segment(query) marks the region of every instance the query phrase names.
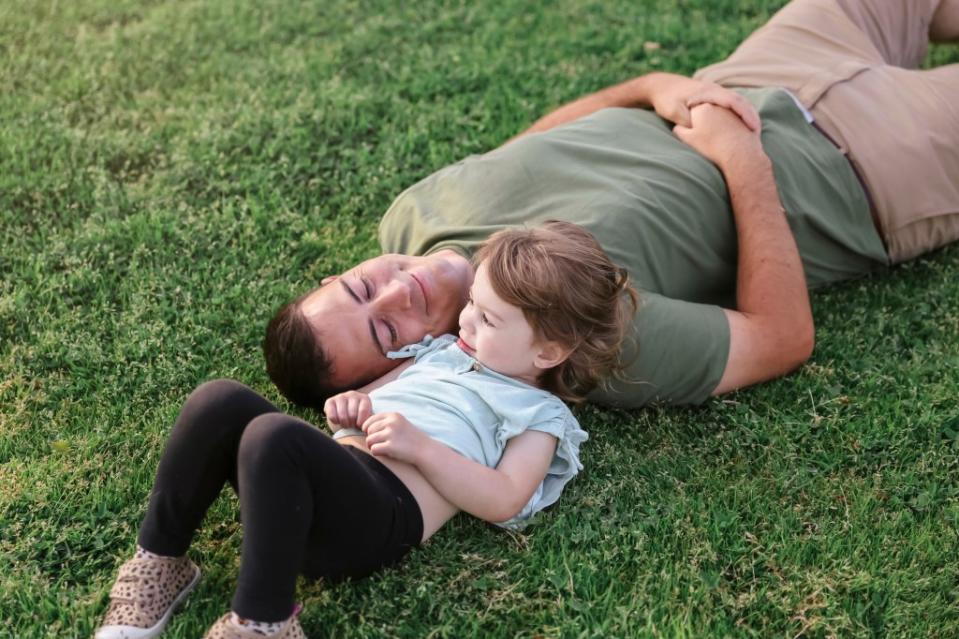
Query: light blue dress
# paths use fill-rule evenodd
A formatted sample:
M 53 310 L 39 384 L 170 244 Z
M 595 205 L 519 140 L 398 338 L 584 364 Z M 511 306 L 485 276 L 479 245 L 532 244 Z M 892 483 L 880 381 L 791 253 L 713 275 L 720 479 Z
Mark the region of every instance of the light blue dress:
M 428 435 L 470 459 L 491 468 L 497 467 L 509 439 L 529 429 L 552 434 L 558 441 L 556 451 L 545 478 L 524 508 L 513 518 L 497 525 L 513 529 L 521 529 L 533 515 L 557 500 L 567 482 L 582 469 L 578 448 L 589 437 L 561 399 L 546 391 L 488 369 L 457 346 L 455 335 L 444 335 L 436 339 L 426 335 L 423 341 L 388 354 L 393 359 L 415 357 L 414 363 L 395 380 L 371 392 L 370 397 L 374 413 L 397 412 Z

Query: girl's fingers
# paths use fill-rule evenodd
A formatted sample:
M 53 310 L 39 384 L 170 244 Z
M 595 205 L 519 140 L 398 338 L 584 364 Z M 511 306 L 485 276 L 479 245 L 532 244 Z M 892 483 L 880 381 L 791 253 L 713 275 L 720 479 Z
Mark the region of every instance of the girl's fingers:
M 378 415 L 373 415 L 364 421 L 360 427 L 367 435 L 376 432 L 382 428 L 382 421 Z
M 338 413 L 335 400 L 330 400 L 325 407 L 324 411 L 326 415 L 329 422 L 335 424 L 339 424 L 339 420 Z
M 358 428 L 365 421 L 366 417 L 365 412 L 367 403 L 363 397 L 360 397 L 354 401 L 356 402 L 352 408 L 351 416 L 355 421 L 354 427 Z
M 345 399 L 341 398 L 336 401 L 336 408 L 337 418 L 342 426 L 349 426 L 349 421 L 348 404 Z
M 368 448 L 375 444 L 383 444 L 388 442 L 390 433 L 389 431 L 384 429 L 380 426 L 374 432 L 368 432 L 366 441 Z
M 363 424 L 371 415 L 371 403 L 367 400 L 365 401 L 361 401 L 357 412 L 357 418 L 356 422 L 357 426 Z

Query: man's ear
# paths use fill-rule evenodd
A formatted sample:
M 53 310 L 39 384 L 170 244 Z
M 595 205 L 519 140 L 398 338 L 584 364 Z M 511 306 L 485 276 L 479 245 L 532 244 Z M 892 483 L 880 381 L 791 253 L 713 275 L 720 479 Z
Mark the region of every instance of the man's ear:
M 546 370 L 559 365 L 565 361 L 570 355 L 570 350 L 558 342 L 554 341 L 546 341 L 539 344 L 539 351 L 534 358 L 534 364 L 538 369 Z
M 331 276 L 324 277 L 320 282 L 322 286 L 324 286 L 338 279 L 339 275 L 329 275 Z

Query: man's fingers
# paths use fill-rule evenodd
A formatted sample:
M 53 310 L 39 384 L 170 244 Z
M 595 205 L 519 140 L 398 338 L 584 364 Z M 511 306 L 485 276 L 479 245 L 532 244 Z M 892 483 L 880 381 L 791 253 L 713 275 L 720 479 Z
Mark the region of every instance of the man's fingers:
M 710 104 L 728 109 L 737 115 L 744 124 L 751 130 L 755 132 L 759 131 L 761 127 L 761 121 L 755 109 L 751 103 L 740 95 L 725 89 L 717 89 L 703 92 L 693 96 L 687 100 L 687 108 L 692 109 L 703 104 Z
M 759 131 L 761 127 L 761 121 L 753 105 L 747 101 L 743 100 L 737 100 L 732 103 L 732 109 L 746 125 L 751 130 L 755 132 Z
M 734 110 L 733 104 L 735 101 L 732 96 L 728 92 L 716 91 L 707 91 L 696 95 L 687 100 L 687 107 L 691 109 L 704 104 L 708 104 Z
M 691 118 L 689 108 L 687 105 L 680 105 L 677 110 L 674 116 L 674 124 L 677 126 L 682 126 L 687 127 L 691 126 Z

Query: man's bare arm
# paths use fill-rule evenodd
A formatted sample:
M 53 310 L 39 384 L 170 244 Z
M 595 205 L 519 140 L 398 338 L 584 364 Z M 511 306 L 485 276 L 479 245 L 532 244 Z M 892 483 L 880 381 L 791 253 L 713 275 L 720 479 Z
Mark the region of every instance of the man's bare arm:
M 728 186 L 738 238 L 737 310 L 725 310 L 731 332 L 730 349 L 724 374 L 713 394 L 718 394 L 780 376 L 801 365 L 811 354 L 814 343 L 814 326 L 801 259 L 777 191 L 771 162 L 764 152 L 758 134 L 750 131 L 729 111 L 709 104 L 693 108 L 691 128 L 676 126 L 675 133 L 715 163 L 723 173 Z
M 392 369 L 380 377 L 357 389 L 359 392 L 367 394 L 380 387 L 394 380 L 414 362 L 413 358 L 408 358 Z
M 751 103 L 740 95 L 714 83 L 700 81 L 675 74 L 655 72 L 626 81 L 578 99 L 559 108 L 540 119 L 517 138 L 530 133 L 541 132 L 586 116 L 604 108 L 619 107 L 653 108 L 660 117 L 676 124 L 690 126 L 690 108 L 696 104 L 709 103 L 727 108 L 736 113 L 751 130 L 758 130 L 760 125 L 759 117 Z

